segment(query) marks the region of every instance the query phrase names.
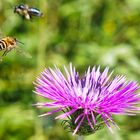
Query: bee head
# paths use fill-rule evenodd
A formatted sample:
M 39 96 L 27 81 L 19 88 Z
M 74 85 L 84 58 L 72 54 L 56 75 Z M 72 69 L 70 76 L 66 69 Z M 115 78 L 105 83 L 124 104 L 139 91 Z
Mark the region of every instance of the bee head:
M 14 13 L 24 10 L 26 7 L 26 5 L 22 4 L 15 6 L 14 11 Z
M 23 45 L 25 43 L 20 42 L 20 41 L 13 37 L 6 37 L 7 42 L 12 45 L 17 45 L 18 43 Z
M 16 45 L 16 38 L 10 37 L 5 37 L 4 40 L 6 40 L 7 43 L 11 45 Z

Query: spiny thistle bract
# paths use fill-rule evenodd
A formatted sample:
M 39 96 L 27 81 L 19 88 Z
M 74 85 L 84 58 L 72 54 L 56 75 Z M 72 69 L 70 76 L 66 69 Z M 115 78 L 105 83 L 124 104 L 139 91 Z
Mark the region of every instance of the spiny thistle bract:
M 51 100 L 53 102 L 47 102 L 43 103 L 39 103 L 35 104 L 40 107 L 56 108 L 51 111 L 47 113 L 41 115 L 41 116 L 50 115 L 57 112 L 61 111 L 64 113 L 56 117 L 56 119 L 62 119 L 62 126 L 66 129 L 70 131 L 74 134 L 83 135 L 87 135 L 95 132 L 100 129 L 105 125 L 112 131 L 111 124 L 117 127 L 116 123 L 112 120 L 112 115 L 134 115 L 139 113 L 140 107 L 136 106 L 140 103 L 140 93 L 138 93 L 139 85 L 134 81 L 126 81 L 126 77 L 118 75 L 112 79 L 111 77 L 112 73 L 108 74 L 109 68 L 105 68 L 101 74 L 100 67 L 96 68 L 94 66 L 91 70 L 90 66 L 87 71 L 81 79 L 78 73 L 74 67 L 70 63 L 70 71 L 64 65 L 64 76 L 62 73 L 56 66 L 54 70 L 50 68 L 43 71 L 34 83 L 35 87 L 35 91 L 34 92 L 38 95 Z

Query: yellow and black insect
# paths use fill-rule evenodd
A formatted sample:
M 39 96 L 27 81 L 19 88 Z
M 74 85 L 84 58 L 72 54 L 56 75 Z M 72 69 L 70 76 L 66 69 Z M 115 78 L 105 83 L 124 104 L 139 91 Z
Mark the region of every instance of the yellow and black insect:
M 2 57 L 6 56 L 8 52 L 9 52 L 14 49 L 18 50 L 16 51 L 18 52 L 29 58 L 32 57 L 27 53 L 26 53 L 22 50 L 19 48 L 18 49 L 18 45 L 17 47 L 18 43 L 23 44 L 25 44 L 21 42 L 16 39 L 17 38 L 11 37 L 5 37 L 1 39 L 0 40 L 0 51 L 4 51 L 4 52 L 1 57 L 0 60 L 2 60 Z
M 14 13 L 17 13 L 25 18 L 25 19 L 29 20 L 33 17 L 31 16 L 42 17 L 43 15 L 43 13 L 38 9 L 33 7 L 29 7 L 29 6 L 25 4 L 22 4 L 15 6 L 14 11 Z

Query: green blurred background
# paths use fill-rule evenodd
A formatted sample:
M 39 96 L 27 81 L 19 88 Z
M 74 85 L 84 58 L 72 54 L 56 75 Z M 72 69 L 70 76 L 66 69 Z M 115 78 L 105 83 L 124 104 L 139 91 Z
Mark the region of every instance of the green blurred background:
M 71 140 L 76 139 L 76 135 L 74 138 L 70 133 L 65 132 L 61 126 L 59 121 L 54 120 L 54 116 L 39 118 L 38 115 L 49 110 L 47 109 L 35 109 L 37 108 L 31 105 L 39 100 L 45 100 L 36 96 L 32 91 L 34 88 L 32 83 L 42 70 L 46 67 L 52 67 L 55 63 L 60 69 L 64 65 L 68 66 L 71 61 L 82 74 L 86 70 L 89 65 L 101 65 L 102 69 L 106 66 L 109 66 L 111 70 L 115 69 L 113 74 L 122 74 L 127 75 L 127 78 L 131 80 L 136 80 L 140 82 L 140 32 L 140 0 L 28 0 L 24 1 L 12 0 L 0 0 L 0 29 L 1 37 L 6 36 L 12 36 L 25 43 L 24 47 L 21 45 L 22 49 L 28 52 L 32 55 L 32 59 L 29 59 L 16 53 L 15 51 L 11 51 L 0 64 L 0 140 Z M 134 117 L 114 116 L 114 118 L 120 127 L 120 130 L 114 130 L 114 134 L 111 134 L 107 128 L 104 129 L 92 135 L 85 137 L 85 140 L 140 140 L 140 115 Z M 44 18 L 34 18 L 30 21 L 24 20 L 18 15 L 13 13 L 13 7 L 21 3 L 25 3 L 38 8 L 44 13 Z

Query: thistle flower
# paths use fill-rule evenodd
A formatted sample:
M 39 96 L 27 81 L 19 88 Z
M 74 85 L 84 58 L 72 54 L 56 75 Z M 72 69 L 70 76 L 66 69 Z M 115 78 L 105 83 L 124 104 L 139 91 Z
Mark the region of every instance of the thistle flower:
M 45 103 L 37 103 L 36 105 L 39 107 L 44 107 L 53 108 L 53 110 L 41 115 L 42 116 L 50 115 L 57 112 L 61 111 L 64 113 L 56 117 L 56 119 L 62 119 L 62 125 L 66 128 L 73 132 L 73 134 L 83 135 L 87 135 L 95 132 L 103 126 L 106 125 L 111 132 L 112 130 L 110 123 L 117 127 L 116 123 L 113 120 L 112 115 L 135 115 L 140 111 L 140 107 L 136 106 L 140 103 L 140 94 L 136 91 L 140 88 L 136 81 L 126 81 L 125 76 L 118 75 L 111 79 L 112 71 L 109 75 L 109 67 L 105 68 L 101 74 L 100 67 L 93 67 L 91 70 L 90 66 L 87 71 L 81 79 L 79 75 L 75 68 L 70 63 L 70 71 L 64 66 L 64 76 L 61 72 L 56 66 L 54 70 L 50 68 L 44 70 L 36 80 L 35 85 L 35 90 L 34 92 L 38 95 L 51 100 L 51 102 L 47 100 Z

